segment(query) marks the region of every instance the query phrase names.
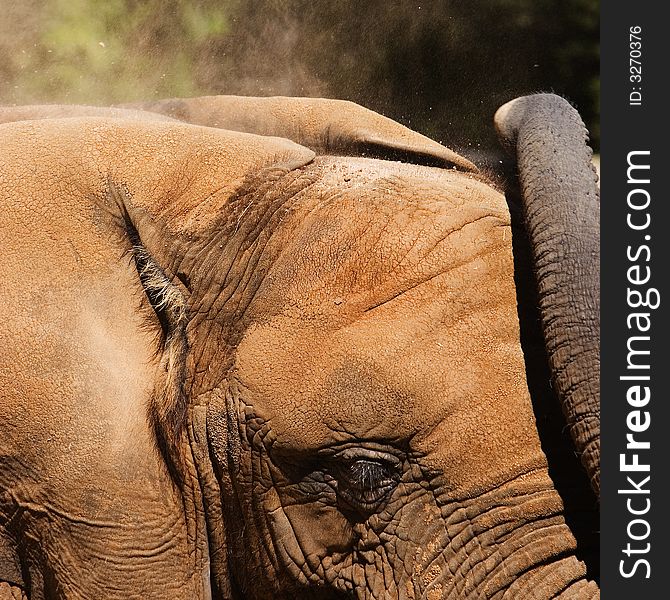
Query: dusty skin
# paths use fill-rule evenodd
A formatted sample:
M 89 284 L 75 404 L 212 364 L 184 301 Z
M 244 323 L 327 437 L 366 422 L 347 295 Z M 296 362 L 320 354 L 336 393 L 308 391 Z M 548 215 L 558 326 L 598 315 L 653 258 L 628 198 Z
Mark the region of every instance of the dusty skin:
M 165 117 L 136 110 L 60 107 L 0 108 L 0 366 L 0 599 L 167 598 L 263 599 L 278 598 L 443 599 L 450 598 L 598 598 L 588 560 L 598 505 L 566 436 L 545 437 L 522 350 L 510 213 L 505 198 L 466 160 L 434 142 L 352 104 L 323 100 L 308 129 L 301 127 L 295 99 L 284 99 L 287 117 L 262 124 L 262 106 L 248 133 L 192 124 L 188 111 Z M 556 482 L 578 482 L 568 492 Z

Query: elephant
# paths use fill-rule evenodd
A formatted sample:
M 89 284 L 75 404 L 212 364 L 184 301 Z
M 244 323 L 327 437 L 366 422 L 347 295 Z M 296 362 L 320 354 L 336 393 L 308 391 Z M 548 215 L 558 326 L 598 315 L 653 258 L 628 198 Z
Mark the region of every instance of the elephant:
M 354 103 L 327 99 L 216 97 L 168 100 L 115 107 L 41 106 L 0 108 L 1 296 L 0 365 L 0 598 L 200 598 L 205 599 L 328 598 L 598 598 L 599 443 L 598 192 L 582 122 L 563 98 L 541 94 L 512 100 L 495 114 L 501 140 L 515 158 L 506 197 L 497 180 L 452 150 Z

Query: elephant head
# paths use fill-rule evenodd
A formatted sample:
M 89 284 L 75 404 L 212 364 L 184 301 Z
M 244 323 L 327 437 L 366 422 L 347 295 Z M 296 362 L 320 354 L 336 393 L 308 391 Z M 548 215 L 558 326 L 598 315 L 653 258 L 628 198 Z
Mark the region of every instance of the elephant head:
M 51 107 L 45 121 L 39 108 L 23 109 L 32 120 L 1 125 L 2 227 L 7 258 L 0 268 L 6 285 L 3 362 L 11 367 L 0 381 L 5 422 L 0 427 L 0 556 L 9 556 L 0 578 L 35 597 L 390 598 L 597 597 L 580 543 L 597 510 L 593 496 L 575 499 L 556 487 L 531 402 L 519 330 L 510 216 L 504 197 L 470 162 L 434 142 L 358 106 L 340 101 L 214 97 L 114 110 L 87 108 L 80 119 L 68 108 Z M 148 112 L 140 119 L 132 109 L 167 112 L 169 119 Z M 571 448 L 557 454 L 569 461 Z

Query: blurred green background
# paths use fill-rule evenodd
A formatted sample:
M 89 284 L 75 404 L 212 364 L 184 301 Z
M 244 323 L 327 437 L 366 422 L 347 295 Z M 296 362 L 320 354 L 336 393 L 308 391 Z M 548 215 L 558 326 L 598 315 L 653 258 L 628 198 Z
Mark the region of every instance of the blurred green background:
M 487 151 L 495 145 L 491 118 L 497 107 L 514 96 L 537 91 L 553 91 L 567 97 L 580 111 L 590 131 L 593 148 L 599 148 L 599 4 L 597 0 L 447 0 L 428 2 L 377 0 L 103 0 L 0 0 L 0 104 L 19 104 L 49 102 L 103 104 L 164 97 L 221 94 L 318 96 L 350 99 L 378 111 L 467 154 Z

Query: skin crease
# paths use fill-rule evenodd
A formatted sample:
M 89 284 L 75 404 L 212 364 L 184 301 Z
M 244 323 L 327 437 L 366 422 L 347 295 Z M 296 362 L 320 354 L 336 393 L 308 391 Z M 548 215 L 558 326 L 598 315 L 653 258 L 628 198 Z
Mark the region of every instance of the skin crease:
M 179 124 L 71 119 L 3 126 L 1 163 L 3 315 L 0 320 L 2 412 L 11 417 L 0 425 L 0 524 L 14 538 L 34 598 L 192 598 L 213 596 L 261 598 L 300 597 L 418 598 L 477 597 L 547 597 L 566 589 L 574 597 L 594 597 L 597 589 L 584 581 L 585 567 L 574 557 L 575 541 L 563 519 L 561 502 L 548 475 L 526 387 L 516 312 L 509 220 L 503 197 L 473 175 L 367 159 L 321 157 L 291 142 Z M 181 463 L 183 482 L 175 486 L 155 444 L 145 411 L 165 378 L 156 319 L 145 298 L 109 187 L 116 186 L 142 242 L 189 304 L 187 389 L 191 404 Z M 360 509 L 347 493 L 352 459 L 332 454 L 333 447 L 367 453 L 390 479 L 388 493 L 371 508 Z M 196 435 L 198 407 L 206 410 L 206 435 Z

